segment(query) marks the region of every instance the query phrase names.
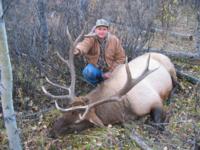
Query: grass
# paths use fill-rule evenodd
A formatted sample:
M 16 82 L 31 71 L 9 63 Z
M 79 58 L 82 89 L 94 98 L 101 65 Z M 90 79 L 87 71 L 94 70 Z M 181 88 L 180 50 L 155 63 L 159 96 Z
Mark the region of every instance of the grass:
M 159 131 L 148 122 L 150 116 L 147 116 L 126 124 L 124 127 L 117 125 L 101 128 L 91 128 L 80 133 L 76 133 L 63 136 L 55 139 L 48 137 L 48 132 L 51 127 L 54 120 L 62 114 L 58 110 L 54 109 L 47 113 L 41 114 L 38 118 L 34 118 L 23 120 L 18 120 L 19 126 L 22 130 L 22 140 L 24 149 L 34 150 L 37 149 L 46 149 L 50 150 L 69 149 L 77 150 L 81 149 L 88 150 L 118 150 L 123 149 L 127 150 L 132 149 L 140 149 L 134 141 L 129 137 L 133 128 L 143 139 L 149 146 L 156 150 L 167 148 L 170 149 L 179 149 L 184 150 L 189 149 L 193 146 L 193 142 L 195 139 L 195 137 L 199 137 L 200 121 L 200 105 L 198 99 L 199 99 L 198 88 L 197 86 L 187 82 L 181 79 L 180 84 L 181 88 L 176 91 L 172 98 L 172 104 L 165 104 L 165 108 L 168 113 L 169 122 L 165 126 L 165 130 L 162 132 Z M 0 120 L 0 143 L 2 147 L 1 149 L 8 149 L 8 142 L 2 120 Z M 191 68 L 195 68 L 195 71 L 199 71 L 197 66 L 191 66 Z M 187 68 L 188 66 L 182 66 Z

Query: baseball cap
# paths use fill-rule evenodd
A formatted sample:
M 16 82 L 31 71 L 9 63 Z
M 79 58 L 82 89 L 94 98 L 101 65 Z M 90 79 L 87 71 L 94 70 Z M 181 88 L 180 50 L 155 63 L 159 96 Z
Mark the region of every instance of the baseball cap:
M 104 19 L 98 19 L 96 22 L 96 26 L 95 24 L 96 27 L 100 26 L 104 26 L 109 27 L 109 22 Z

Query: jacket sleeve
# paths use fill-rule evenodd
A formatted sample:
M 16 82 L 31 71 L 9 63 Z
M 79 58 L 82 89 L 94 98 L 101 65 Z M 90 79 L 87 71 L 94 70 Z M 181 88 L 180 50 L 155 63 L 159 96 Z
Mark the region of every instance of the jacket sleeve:
M 126 55 L 125 57 L 125 51 L 122 46 L 120 41 L 119 40 L 118 38 L 117 40 L 116 44 L 117 42 L 116 47 L 116 52 L 114 56 L 114 60 L 115 59 L 110 69 L 112 70 L 117 66 L 121 64 L 124 64 L 125 63 L 125 59 Z
M 85 38 L 83 41 L 78 43 L 75 49 L 78 49 L 81 55 L 87 54 L 92 47 L 94 42 L 94 39 L 92 38 Z

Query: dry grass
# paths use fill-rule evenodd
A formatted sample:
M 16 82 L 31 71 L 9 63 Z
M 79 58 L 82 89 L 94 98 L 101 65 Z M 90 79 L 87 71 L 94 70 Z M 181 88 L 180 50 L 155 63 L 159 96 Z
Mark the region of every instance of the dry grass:
M 142 136 L 145 142 L 151 147 L 156 150 L 167 148 L 170 149 L 178 149 L 183 150 L 192 149 L 196 136 L 198 141 L 200 136 L 199 134 L 200 124 L 199 112 L 200 114 L 200 107 L 197 96 L 197 87 L 185 81 L 180 81 L 181 88 L 176 91 L 172 98 L 172 103 L 169 105 L 165 104 L 165 108 L 168 113 L 169 122 L 165 126 L 165 130 L 162 132 L 158 130 L 153 126 L 149 120 L 149 116 L 147 116 L 126 124 L 125 127 L 114 125 L 109 127 L 101 128 L 91 128 L 80 133 L 71 134 L 61 137 L 55 139 L 48 137 L 48 131 L 51 126 L 53 121 L 60 115 L 60 112 L 53 110 L 47 113 L 45 113 L 37 118 L 26 119 L 20 120 L 18 119 L 20 127 L 22 130 L 23 147 L 28 150 L 43 149 L 49 149 L 53 150 L 62 149 L 81 149 L 90 150 L 97 149 L 101 150 L 114 149 L 118 150 L 119 149 L 140 149 L 134 141 L 130 139 L 131 129 L 134 129 L 138 134 Z M 5 130 L 1 130 L 1 141 L 2 149 L 7 147 L 7 141 L 5 133 Z

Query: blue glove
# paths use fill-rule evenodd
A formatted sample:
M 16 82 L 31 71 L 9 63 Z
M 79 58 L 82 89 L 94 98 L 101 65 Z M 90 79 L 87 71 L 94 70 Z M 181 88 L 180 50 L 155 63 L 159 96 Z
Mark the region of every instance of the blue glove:
M 95 84 L 102 82 L 100 81 L 104 81 L 103 80 L 102 74 L 103 74 L 101 70 L 96 67 L 92 64 L 89 64 L 84 68 L 82 73 L 85 79 L 92 84 L 97 85 Z

